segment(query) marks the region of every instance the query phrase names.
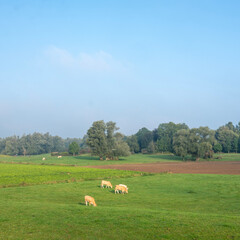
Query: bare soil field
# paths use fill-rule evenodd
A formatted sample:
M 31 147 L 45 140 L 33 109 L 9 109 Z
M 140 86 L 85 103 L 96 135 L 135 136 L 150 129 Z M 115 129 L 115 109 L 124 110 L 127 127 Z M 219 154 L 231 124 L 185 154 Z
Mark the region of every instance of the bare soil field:
M 176 173 L 199 174 L 225 174 L 240 175 L 240 161 L 233 162 L 227 161 L 229 162 L 185 162 L 175 163 L 177 162 L 172 163 L 166 162 L 168 163 L 153 163 L 135 164 L 113 165 L 92 166 L 88 166 L 88 167 L 105 169 L 111 169 L 128 170 L 148 172 L 154 173 L 169 172 Z

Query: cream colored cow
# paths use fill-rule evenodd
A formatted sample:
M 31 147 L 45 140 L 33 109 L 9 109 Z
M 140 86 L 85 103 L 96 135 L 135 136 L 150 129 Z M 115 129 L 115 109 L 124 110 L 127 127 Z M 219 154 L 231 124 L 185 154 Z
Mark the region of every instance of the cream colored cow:
M 102 180 L 101 185 L 102 189 L 105 185 L 108 189 L 108 187 L 112 188 L 112 185 L 110 181 L 108 181 Z
M 129 188 L 127 186 L 123 184 L 119 184 L 119 186 L 123 186 L 127 189 Z
M 86 207 L 89 202 L 89 206 L 92 205 L 93 205 L 94 207 L 98 205 L 96 204 L 94 198 L 90 196 L 85 196 L 85 199 Z
M 58 160 L 60 158 L 62 158 L 62 156 L 58 156 Z
M 42 161 L 46 160 L 45 156 L 44 158 L 43 156 Z
M 116 185 L 115 190 L 115 195 L 116 193 L 120 193 L 120 192 L 124 194 L 124 193 L 128 193 L 128 189 L 126 187 L 118 185 Z

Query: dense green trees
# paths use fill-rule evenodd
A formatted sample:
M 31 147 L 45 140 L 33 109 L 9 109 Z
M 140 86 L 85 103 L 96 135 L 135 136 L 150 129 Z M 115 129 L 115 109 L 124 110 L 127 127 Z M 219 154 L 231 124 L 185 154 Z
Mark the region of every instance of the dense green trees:
M 136 134 L 136 138 L 137 136 L 139 146 L 142 151 L 146 150 L 150 143 L 153 139 L 153 135 L 151 131 L 144 127 L 145 128 L 140 129 Z
M 107 147 L 107 142 L 106 135 L 105 130 L 106 132 L 106 126 L 104 122 L 105 121 L 97 121 L 93 123 L 91 128 L 87 131 L 88 138 L 87 139 L 87 143 L 91 150 L 92 154 L 100 157 L 100 159 L 103 159 L 104 156 L 106 156 L 108 148 Z
M 215 153 L 223 152 L 222 151 L 222 145 L 220 143 L 216 143 L 215 145 L 214 143 L 213 149 Z
M 69 144 L 75 140 L 77 139 L 70 139 L 71 138 L 65 139 L 65 140 L 58 136 L 52 136 L 48 133 L 43 134 L 39 133 L 32 133 L 34 134 L 23 135 L 22 137 L 14 136 L 9 137 L 1 139 L 0 140 L 0 153 L 2 154 L 13 155 L 31 155 L 47 153 L 54 152 L 58 152 L 67 151 L 68 149 Z M 83 140 L 77 138 L 78 143 L 81 143 L 82 141 Z
M 180 156 L 184 159 L 186 155 L 190 155 L 196 159 L 200 157 L 207 158 L 212 157 L 213 152 L 212 149 L 213 144 L 216 142 L 214 135 L 215 133 L 207 127 L 199 127 L 201 128 L 186 129 L 182 129 L 176 132 L 173 139 L 173 148 L 176 155 Z
M 154 148 L 154 152 L 170 152 L 180 156 L 184 158 L 188 155 L 193 157 L 195 159 L 202 157 L 208 158 L 212 156 L 213 152 L 240 152 L 240 122 L 235 126 L 230 122 L 216 130 L 211 130 L 207 127 L 202 127 L 190 129 L 186 124 L 176 124 L 172 122 L 160 124 L 158 128 L 151 131 L 145 128 L 140 129 L 136 134 L 131 136 L 127 138 L 127 142 L 130 146 L 131 152 L 136 153 L 140 152 L 147 153 L 152 153 Z
M 157 130 L 157 135 L 158 135 L 156 143 L 156 147 L 158 152 L 173 152 L 173 138 L 176 132 L 181 129 L 188 129 L 188 126 L 185 124 L 176 124 L 172 122 L 168 122 L 170 123 L 166 123 L 160 124 Z
M 111 121 L 106 123 L 103 120 L 94 122 L 87 132 L 88 137 L 87 139 L 87 143 L 90 148 L 93 155 L 99 156 L 99 157 L 102 161 L 104 158 L 108 160 L 113 160 L 113 159 L 117 160 L 120 156 L 126 156 L 130 154 L 130 150 L 129 147 L 126 142 L 123 141 L 123 135 L 117 132 L 115 133 L 118 129 L 116 126 L 116 123 L 112 122 Z
M 148 146 L 146 150 L 147 150 L 147 153 L 151 153 L 149 154 L 155 153 L 155 146 L 153 141 L 151 141 Z
M 43 134 L 39 133 L 28 134 L 21 137 L 17 136 L 13 136 L 4 138 L 0 138 L 0 154 L 17 155 L 25 155 L 40 154 L 54 152 L 61 152 L 69 150 L 69 145 L 75 141 L 80 148 L 80 153 L 90 152 L 90 148 L 92 154 L 100 157 L 100 159 L 118 159 L 119 156 L 124 156 L 130 153 L 145 153 L 170 152 L 175 154 L 184 158 L 188 155 L 195 159 L 201 157 L 208 158 L 212 156 L 213 152 L 240 152 L 240 122 L 235 126 L 231 121 L 215 130 L 212 130 L 207 127 L 189 128 L 185 123 L 177 124 L 172 122 L 160 124 L 157 128 L 152 131 L 144 127 L 139 130 L 136 134 L 128 137 L 119 133 L 116 123 L 110 121 L 106 123 L 103 121 L 95 121 L 83 139 L 77 138 L 71 138 L 63 139 L 58 136 L 52 136 L 48 133 Z M 72 155 L 78 152 L 71 151 Z
M 173 138 L 173 148 L 176 155 L 182 157 L 183 160 L 187 155 L 188 153 L 188 148 L 189 144 L 188 139 L 189 139 L 190 131 L 189 129 L 182 129 L 178 131 L 177 131 Z
M 228 127 L 228 125 L 226 125 L 224 126 L 219 128 L 216 132 L 216 138 L 218 142 L 222 145 L 222 148 L 224 152 L 237 152 L 238 150 L 238 146 L 239 136 L 234 130 L 234 129 Z
M 127 137 L 127 140 L 126 141 L 130 148 L 130 151 L 133 153 L 139 153 L 140 151 L 140 147 L 138 141 L 138 139 L 136 135 L 131 135 L 133 136 Z
M 70 143 L 69 145 L 68 152 L 74 156 L 79 153 L 80 149 L 80 147 L 77 142 L 73 141 L 75 142 Z

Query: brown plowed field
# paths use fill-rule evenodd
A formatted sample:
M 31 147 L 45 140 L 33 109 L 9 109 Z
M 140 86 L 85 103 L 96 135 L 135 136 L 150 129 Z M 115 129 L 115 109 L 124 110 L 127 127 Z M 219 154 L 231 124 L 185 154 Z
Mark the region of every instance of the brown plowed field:
M 111 169 L 128 170 L 148 172 L 155 173 L 168 172 L 177 173 L 200 174 L 227 174 L 240 175 L 240 161 L 232 162 L 229 161 L 227 162 L 222 161 L 220 162 L 215 161 L 217 162 L 176 162 L 168 163 L 170 162 L 162 163 L 158 163 L 136 164 L 129 164 L 115 165 L 93 166 L 87 166 L 89 167 L 105 169 Z

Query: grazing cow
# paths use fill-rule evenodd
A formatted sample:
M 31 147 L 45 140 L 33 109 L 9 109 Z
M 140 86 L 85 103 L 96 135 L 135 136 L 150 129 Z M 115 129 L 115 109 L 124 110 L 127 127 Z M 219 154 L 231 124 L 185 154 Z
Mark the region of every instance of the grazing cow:
M 108 187 L 112 188 L 112 185 L 110 181 L 108 181 L 102 180 L 101 185 L 102 189 L 105 185 L 108 189 Z
M 62 158 L 62 156 L 58 156 L 58 160 L 60 158 Z
M 124 194 L 124 193 L 128 193 L 128 189 L 126 187 L 118 185 L 116 185 L 115 190 L 115 195 L 116 193 L 120 193 L 120 192 Z
M 127 189 L 129 188 L 127 186 L 123 184 L 119 184 L 119 186 L 122 186 L 126 188 Z
M 96 204 L 94 198 L 90 196 L 85 196 L 85 199 L 86 207 L 88 202 L 90 207 L 90 205 L 93 205 L 94 207 L 98 205 Z
M 44 156 L 42 159 L 43 161 L 47 159 L 45 158 Z

